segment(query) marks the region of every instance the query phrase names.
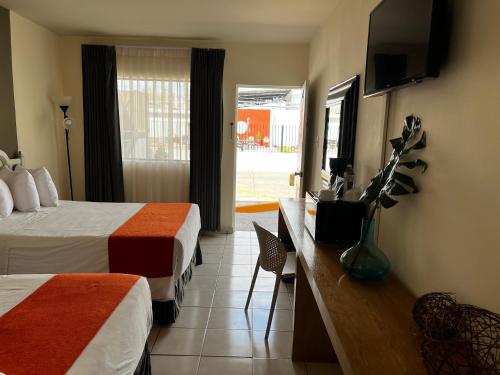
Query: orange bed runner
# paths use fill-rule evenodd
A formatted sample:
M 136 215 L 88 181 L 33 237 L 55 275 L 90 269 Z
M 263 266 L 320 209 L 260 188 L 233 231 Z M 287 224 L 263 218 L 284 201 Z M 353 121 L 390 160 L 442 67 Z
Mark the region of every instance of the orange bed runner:
M 146 205 L 113 233 L 108 240 L 108 252 L 110 272 L 134 274 L 152 278 L 172 276 L 173 272 L 173 260 L 174 240 L 177 233 L 183 224 L 191 207 L 191 203 L 177 203 L 159 204 L 151 203 Z
M 51 278 L 23 301 L 0 317 L 0 372 L 9 375 L 50 375 L 56 375 L 66 373 L 139 278 L 138 276 L 101 274 L 72 274 L 70 275 L 57 275 Z

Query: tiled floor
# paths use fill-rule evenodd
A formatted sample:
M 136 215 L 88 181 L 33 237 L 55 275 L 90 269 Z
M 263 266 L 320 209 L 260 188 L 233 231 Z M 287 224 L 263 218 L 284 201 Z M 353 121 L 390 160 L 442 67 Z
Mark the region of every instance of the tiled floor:
M 262 226 L 271 231 L 277 231 L 278 223 L 278 210 L 258 213 L 235 213 L 235 224 L 236 230 L 241 231 L 254 231 L 252 221 L 256 221 Z
M 235 375 L 281 375 L 331 375 L 342 374 L 338 366 L 327 364 L 315 364 L 293 363 L 291 359 L 293 320 L 293 285 L 282 284 L 281 286 L 269 339 L 266 344 L 264 337 L 274 285 L 274 275 L 260 270 L 250 308 L 246 313 L 244 309 L 252 275 L 259 250 L 255 233 L 246 231 L 227 235 L 222 235 L 200 238 L 204 263 L 195 269 L 193 278 L 186 291 L 182 309 L 179 317 L 175 323 L 167 327 L 155 326 L 150 334 L 149 343 L 152 354 L 152 375 L 174 374 L 179 375 L 210 375 L 214 374 Z

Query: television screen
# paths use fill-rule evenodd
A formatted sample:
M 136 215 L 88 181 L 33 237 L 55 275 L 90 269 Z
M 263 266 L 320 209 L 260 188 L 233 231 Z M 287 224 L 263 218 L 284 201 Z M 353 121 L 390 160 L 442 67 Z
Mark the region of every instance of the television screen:
M 365 95 L 370 95 L 388 90 L 394 87 L 420 81 L 429 77 L 437 77 L 439 73 L 442 53 L 444 46 L 446 0 L 385 0 L 370 14 L 370 19 L 365 78 Z

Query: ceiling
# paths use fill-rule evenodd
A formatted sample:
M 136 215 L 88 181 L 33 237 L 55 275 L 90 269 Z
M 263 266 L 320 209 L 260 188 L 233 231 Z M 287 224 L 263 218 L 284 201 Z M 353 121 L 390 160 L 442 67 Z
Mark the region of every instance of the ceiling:
M 308 42 L 320 26 L 332 12 L 337 0 L 157 0 L 0 0 L 1 5 L 62 35 L 99 35 L 148 36 L 193 39 L 214 39 L 230 41 L 268 42 Z

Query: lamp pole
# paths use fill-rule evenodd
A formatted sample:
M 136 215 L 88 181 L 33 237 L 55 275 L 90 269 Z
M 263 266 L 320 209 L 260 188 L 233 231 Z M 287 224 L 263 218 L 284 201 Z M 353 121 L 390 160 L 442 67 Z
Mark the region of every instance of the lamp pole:
M 67 153 L 68 168 L 69 174 L 70 192 L 71 200 L 74 200 L 73 192 L 72 179 L 71 162 L 69 148 L 69 129 L 72 124 L 72 120 L 67 116 L 67 111 L 69 107 L 68 105 L 61 105 L 60 107 L 64 114 L 64 122 L 65 134 Z
M 69 174 L 70 190 L 71 196 L 71 200 L 74 200 L 73 193 L 72 179 L 71 164 L 69 149 L 69 129 L 65 129 L 66 143 L 67 151 L 67 155 Z

